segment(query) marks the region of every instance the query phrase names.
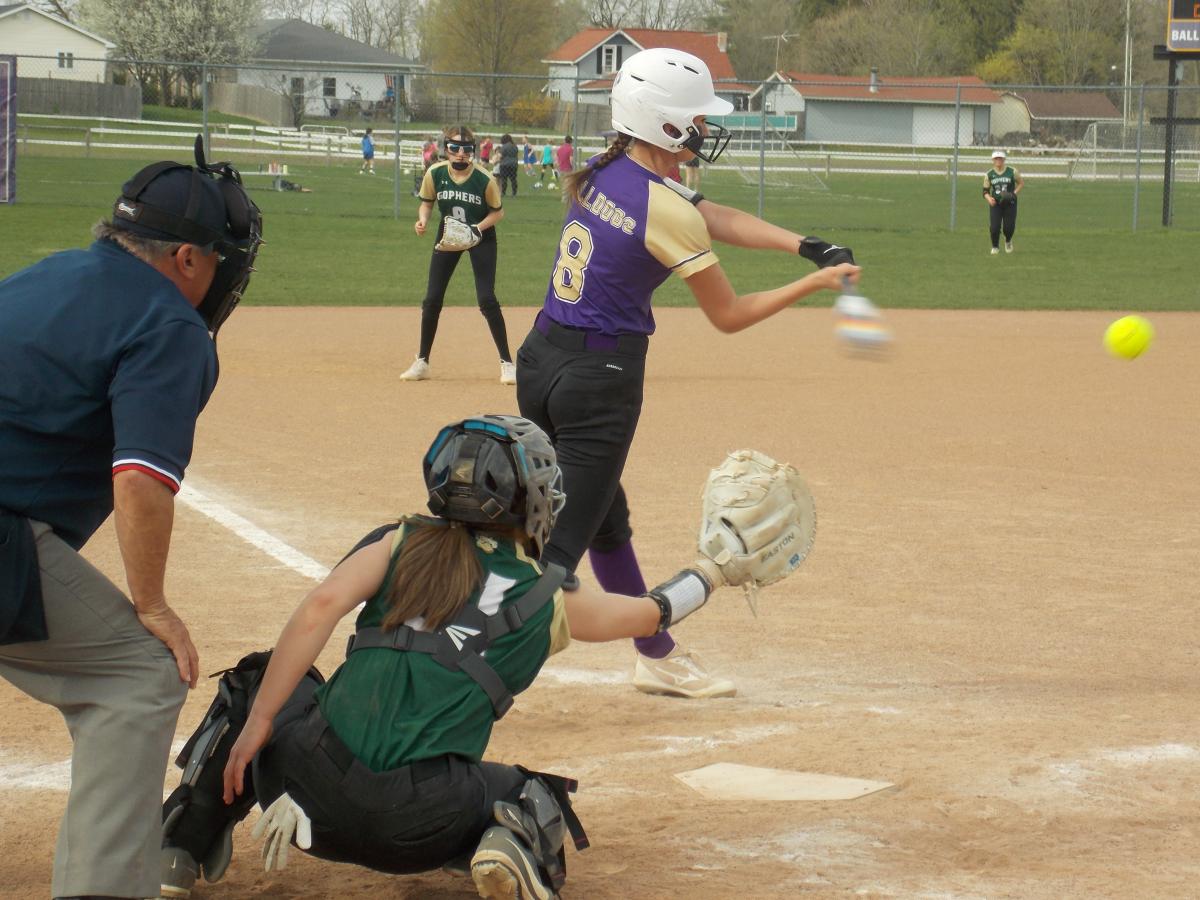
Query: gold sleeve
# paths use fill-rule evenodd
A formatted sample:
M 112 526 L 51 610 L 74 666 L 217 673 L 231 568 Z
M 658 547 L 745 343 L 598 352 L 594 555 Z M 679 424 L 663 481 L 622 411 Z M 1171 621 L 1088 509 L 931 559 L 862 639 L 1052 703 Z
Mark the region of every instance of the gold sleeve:
M 652 182 L 648 184 L 649 192 L 645 230 L 645 245 L 652 255 L 663 265 L 682 277 L 687 278 L 717 263 L 718 259 L 712 249 L 711 239 L 702 215 L 691 203 L 667 186 Z
M 502 201 L 499 186 L 496 178 L 488 172 L 488 184 L 485 190 L 485 202 L 489 209 L 494 210 L 502 208 Z
M 553 614 L 550 630 L 550 640 L 548 656 L 552 656 L 569 646 L 571 640 L 569 626 L 566 615 L 563 590 L 561 588 L 555 592 Z
M 431 203 L 435 202 L 436 198 L 436 192 L 434 186 L 432 173 L 434 165 L 425 170 L 419 191 L 419 197 L 421 201 Z

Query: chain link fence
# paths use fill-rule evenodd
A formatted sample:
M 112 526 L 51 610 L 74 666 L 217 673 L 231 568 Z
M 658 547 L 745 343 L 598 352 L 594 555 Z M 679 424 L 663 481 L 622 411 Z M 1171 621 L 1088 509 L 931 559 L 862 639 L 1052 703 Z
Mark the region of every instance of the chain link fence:
M 703 183 L 741 192 L 742 205 L 764 207 L 778 192 L 882 191 L 897 178 L 924 179 L 922 216 L 953 229 L 963 211 L 979 203 L 980 185 L 994 146 L 1031 182 L 1055 181 L 1104 194 L 1111 209 L 1124 209 L 1131 229 L 1159 222 L 1200 228 L 1200 87 L 1173 89 L 1177 122 L 1172 128 L 1164 121 L 1171 92 L 1164 84 L 1131 87 L 987 85 L 975 79 L 879 79 L 863 79 L 717 84 L 717 92 L 734 102 L 736 112 L 718 119 L 733 134 L 728 150 L 715 164 L 703 166 Z M 250 176 L 266 175 L 263 185 L 283 189 L 296 168 L 352 166 L 361 158 L 363 135 L 371 128 L 380 171 L 394 181 L 390 206 L 375 199 L 366 214 L 408 216 L 408 198 L 424 167 L 420 148 L 447 125 L 465 125 L 495 145 L 507 133 L 521 149 L 520 160 L 530 180 L 540 177 L 543 154 L 572 137 L 576 165 L 603 149 L 612 135 L 607 100 L 609 82 L 586 78 L 442 73 L 334 63 L 315 66 L 207 65 L 151 61 L 81 59 L 63 55 L 19 58 L 17 80 L 18 156 L 151 157 L 187 151 L 194 133 L 203 131 L 212 156 L 234 159 Z M 532 170 L 526 163 L 525 143 L 535 156 Z

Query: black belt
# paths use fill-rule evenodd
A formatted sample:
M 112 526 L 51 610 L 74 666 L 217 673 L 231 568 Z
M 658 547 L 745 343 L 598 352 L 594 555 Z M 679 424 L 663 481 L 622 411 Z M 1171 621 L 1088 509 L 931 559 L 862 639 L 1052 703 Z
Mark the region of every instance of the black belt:
M 344 775 L 359 760 L 346 746 L 323 717 L 315 703 L 309 713 L 310 721 L 305 725 L 317 733 L 311 745 L 313 750 L 320 750 Z M 418 760 L 385 772 L 375 773 L 381 775 L 397 775 L 406 770 L 415 784 L 450 772 L 450 755 L 442 755 L 436 757 Z
M 611 335 L 565 326 L 548 317 L 544 311 L 540 311 L 535 320 L 534 327 L 553 345 L 561 349 L 572 351 L 608 352 L 644 357 L 648 351 L 649 336 L 644 334 L 633 334 Z

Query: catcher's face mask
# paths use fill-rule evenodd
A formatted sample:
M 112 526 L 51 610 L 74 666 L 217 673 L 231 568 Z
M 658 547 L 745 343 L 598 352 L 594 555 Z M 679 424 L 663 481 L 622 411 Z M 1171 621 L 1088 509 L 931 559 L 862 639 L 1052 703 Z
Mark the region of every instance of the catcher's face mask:
M 219 262 L 210 287 L 197 309 L 213 336 L 235 308 L 247 287 L 259 246 L 262 242 L 262 214 L 245 192 L 239 172 L 228 162 L 210 164 L 205 161 L 202 138 L 198 135 L 195 146 L 196 167 L 166 161 L 147 166 L 125 184 L 113 208 L 113 225 L 143 237 L 194 244 L 219 256 Z M 191 173 L 189 178 L 182 178 L 174 173 L 180 171 Z

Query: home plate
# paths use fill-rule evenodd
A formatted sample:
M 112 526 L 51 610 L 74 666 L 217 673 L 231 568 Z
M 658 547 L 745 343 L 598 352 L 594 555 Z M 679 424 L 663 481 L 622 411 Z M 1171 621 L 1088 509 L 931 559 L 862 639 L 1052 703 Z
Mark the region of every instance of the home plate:
M 706 767 L 675 774 L 676 778 L 709 799 L 730 799 L 802 801 L 851 800 L 891 787 L 891 783 L 811 773 L 764 768 L 728 763 L 717 763 Z

